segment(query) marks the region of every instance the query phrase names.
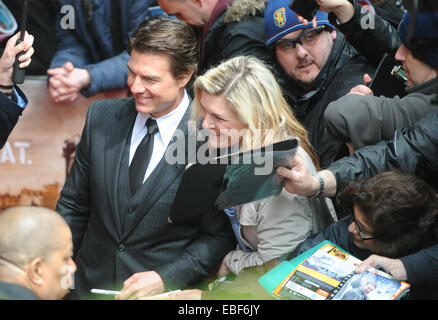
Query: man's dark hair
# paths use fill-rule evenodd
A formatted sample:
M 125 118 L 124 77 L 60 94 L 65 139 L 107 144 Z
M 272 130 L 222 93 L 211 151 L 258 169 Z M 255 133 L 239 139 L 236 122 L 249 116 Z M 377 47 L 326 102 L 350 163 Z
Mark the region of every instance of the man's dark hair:
M 139 25 L 130 38 L 127 49 L 129 54 L 134 50 L 142 53 L 155 54 L 165 54 L 169 56 L 171 63 L 171 71 L 175 78 L 179 78 L 193 70 L 196 73 L 199 61 L 200 51 L 200 44 L 195 30 L 184 22 L 176 19 L 173 19 L 158 15 L 144 21 Z
M 421 179 L 411 174 L 397 170 L 382 173 L 376 176 L 359 181 L 350 183 L 339 195 L 338 200 L 352 212 L 354 205 L 362 212 L 367 223 L 373 227 L 374 247 L 373 253 L 388 257 L 395 258 L 413 253 L 423 248 L 436 244 L 438 237 L 438 201 L 434 189 Z

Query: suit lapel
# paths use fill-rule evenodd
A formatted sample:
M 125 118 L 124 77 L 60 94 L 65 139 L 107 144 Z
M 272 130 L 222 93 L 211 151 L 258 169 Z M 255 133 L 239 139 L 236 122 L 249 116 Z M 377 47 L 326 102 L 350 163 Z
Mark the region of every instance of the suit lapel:
M 185 164 L 180 164 L 170 165 L 166 163 L 165 155 L 163 157 L 157 166 L 146 181 L 142 187 L 138 192 L 141 192 L 144 196 L 137 209 L 138 214 L 131 221 L 127 226 L 124 233 L 123 232 L 122 240 L 130 234 L 144 217 L 155 203 L 168 188 L 171 184 L 184 170 Z M 184 132 L 185 140 L 187 140 L 187 123 L 190 117 L 191 109 L 190 105 L 178 126 L 177 131 L 180 130 Z M 185 141 L 185 151 L 186 153 L 185 159 L 187 159 L 187 141 Z M 175 134 L 174 136 L 169 144 L 168 149 L 174 140 Z
M 119 179 L 120 171 L 125 145 L 130 137 L 130 133 L 137 114 L 135 107 L 134 99 L 131 99 L 126 102 L 123 105 L 115 115 L 107 134 L 105 136 L 105 173 L 108 198 L 110 199 L 115 227 L 119 237 L 122 235 L 119 208 L 118 187 L 120 182 Z

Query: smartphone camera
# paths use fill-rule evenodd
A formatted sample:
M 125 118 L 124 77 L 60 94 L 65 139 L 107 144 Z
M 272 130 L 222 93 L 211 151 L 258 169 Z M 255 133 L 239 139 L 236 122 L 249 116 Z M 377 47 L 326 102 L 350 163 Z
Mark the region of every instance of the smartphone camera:
M 311 21 L 314 17 L 319 8 L 319 7 L 315 0 L 291 0 L 291 2 L 289 8 L 295 12 L 309 21 Z

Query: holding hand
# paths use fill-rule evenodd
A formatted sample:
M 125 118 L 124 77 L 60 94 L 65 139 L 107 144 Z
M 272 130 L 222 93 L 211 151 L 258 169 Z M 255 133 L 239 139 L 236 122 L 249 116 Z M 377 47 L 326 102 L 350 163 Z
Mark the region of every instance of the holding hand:
M 303 159 L 297 154 L 294 158 L 291 169 L 288 169 L 284 167 L 279 167 L 277 170 L 277 174 L 281 177 L 286 179 L 284 187 L 289 193 L 301 195 L 306 196 L 310 196 L 314 195 L 318 191 L 319 185 L 319 181 L 317 177 L 311 175 L 308 170 Z
M 349 21 L 353 17 L 354 13 L 354 8 L 352 4 L 347 0 L 314 0 L 319 6 L 319 11 L 328 13 L 333 12 L 336 16 L 341 24 Z M 309 21 L 297 14 L 298 20 L 306 25 L 310 22 Z M 312 21 L 313 28 L 317 27 L 316 19 L 315 17 Z
M 367 74 L 363 75 L 364 85 L 358 85 L 351 89 L 349 93 L 348 94 L 368 95 L 373 95 L 373 91 L 367 86 L 372 80 L 370 76 Z
M 226 260 L 227 256 L 225 256 L 218 271 L 216 276 L 218 277 L 222 277 L 227 276 L 230 272 L 226 264 Z
M 342 24 L 348 21 L 353 17 L 354 13 L 354 7 L 352 3 L 347 0 L 316 0 L 319 6 L 319 10 L 328 13 L 333 12 L 336 16 L 341 24 Z
M 81 90 L 86 88 L 90 86 L 91 80 L 89 73 L 86 69 L 79 68 L 75 68 L 71 62 L 66 62 L 62 67 L 50 69 L 46 72 L 51 76 L 49 80 L 49 94 L 52 99 L 57 103 L 64 102 L 72 102 L 77 99 Z
M 198 289 L 192 289 L 190 290 L 185 290 L 177 292 L 170 293 L 168 296 L 168 299 L 171 300 L 201 300 L 202 295 L 202 291 Z
M 115 297 L 118 300 L 136 300 L 145 297 L 161 293 L 165 291 L 165 286 L 163 281 L 161 277 L 157 272 L 153 271 L 147 271 L 134 274 L 124 282 L 123 288 L 120 294 Z
M 13 68 L 15 61 L 15 56 L 21 52 L 27 52 L 19 58 L 20 63 L 19 67 L 23 69 L 29 66 L 31 62 L 31 57 L 34 53 L 34 49 L 32 46 L 34 41 L 34 37 L 26 32 L 23 40 L 20 44 L 16 45 L 16 43 L 20 36 L 20 31 L 8 40 L 5 48 L 3 54 L 0 59 L 0 84 L 4 86 L 12 85 L 12 78 Z
M 362 273 L 371 267 L 377 268 L 380 266 L 387 270 L 392 276 L 401 281 L 405 281 L 409 279 L 408 278 L 406 270 L 403 263 L 400 259 L 393 259 L 376 255 L 372 255 L 364 260 L 355 271 L 357 273 Z

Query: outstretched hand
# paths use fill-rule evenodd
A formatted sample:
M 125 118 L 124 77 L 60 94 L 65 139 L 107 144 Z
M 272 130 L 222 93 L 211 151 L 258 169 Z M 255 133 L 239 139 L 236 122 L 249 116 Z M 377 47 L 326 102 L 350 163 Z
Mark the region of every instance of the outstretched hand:
M 289 193 L 301 195 L 306 196 L 310 196 L 316 193 L 319 185 L 319 181 L 317 177 L 311 175 L 308 170 L 303 159 L 297 154 L 294 158 L 292 165 L 290 169 L 283 167 L 279 167 L 277 170 L 277 175 L 281 177 L 286 179 L 284 187 Z
M 355 271 L 357 273 L 362 273 L 371 267 L 377 268 L 382 267 L 394 277 L 400 281 L 404 281 L 408 280 L 407 273 L 403 263 L 400 259 L 393 259 L 376 255 L 372 255 L 364 260 Z
M 368 87 L 368 85 L 372 80 L 370 76 L 368 74 L 364 74 L 363 78 L 364 84 L 361 84 L 356 86 L 352 88 L 348 94 L 369 95 L 373 95 L 373 91 Z

